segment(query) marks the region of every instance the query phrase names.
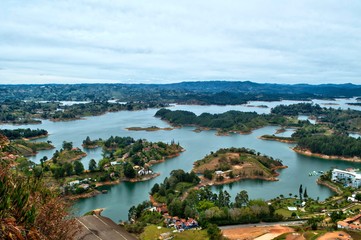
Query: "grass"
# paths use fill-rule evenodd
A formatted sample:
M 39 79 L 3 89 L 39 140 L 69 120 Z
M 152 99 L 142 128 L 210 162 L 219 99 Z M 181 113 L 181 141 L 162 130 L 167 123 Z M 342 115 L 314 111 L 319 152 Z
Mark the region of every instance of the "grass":
M 156 225 L 150 225 L 146 227 L 144 231 L 140 236 L 140 239 L 143 240 L 149 240 L 158 239 L 161 233 L 171 232 L 173 230 L 166 228 L 162 227 L 161 229 L 158 229 Z
M 286 209 L 278 209 L 274 212 L 281 215 L 286 218 L 290 218 L 292 213 L 293 212 Z
M 145 228 L 144 232 L 140 235 L 140 239 L 143 240 L 151 240 L 158 239 L 161 233 L 171 232 L 171 235 L 174 236 L 173 240 L 188 240 L 192 239 L 203 240 L 208 240 L 208 238 L 206 230 L 187 230 L 183 232 L 179 233 L 173 233 L 174 228 L 166 228 L 162 227 L 161 229 L 158 229 L 158 226 L 154 225 L 150 225 Z

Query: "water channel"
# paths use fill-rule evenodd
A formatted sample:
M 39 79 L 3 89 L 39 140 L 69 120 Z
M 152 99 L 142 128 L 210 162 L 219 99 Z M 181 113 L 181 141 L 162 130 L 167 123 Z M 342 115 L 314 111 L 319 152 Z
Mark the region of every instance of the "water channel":
M 192 127 L 186 127 L 169 131 L 146 132 L 142 131 L 128 131 L 124 128 L 136 126 L 141 127 L 147 127 L 151 126 L 166 127 L 170 125 L 153 116 L 158 109 L 150 109 L 142 111 L 108 113 L 101 116 L 89 117 L 83 120 L 64 122 L 43 121 L 41 125 L 26 125 L 22 126 L 0 125 L 2 129 L 12 129 L 22 127 L 28 127 L 33 129 L 40 128 L 46 129 L 49 133 L 49 137 L 36 140 L 37 141 L 51 140 L 56 149 L 60 149 L 63 141 L 72 141 L 75 147 L 81 147 L 82 141 L 88 136 L 92 139 L 102 138 L 106 139 L 111 136 L 130 136 L 136 139 L 142 138 L 151 141 L 162 141 L 170 143 L 173 139 L 186 149 L 181 155 L 151 168 L 162 175 L 147 182 L 130 183 L 124 182 L 114 186 L 105 186 L 109 193 L 77 201 L 74 206 L 74 213 L 78 216 L 96 208 L 105 208 L 104 215 L 116 221 L 127 220 L 127 214 L 130 207 L 148 199 L 148 193 L 154 184 L 162 182 L 172 170 L 177 169 L 191 170 L 194 161 L 202 158 L 207 154 L 220 148 L 233 147 L 246 147 L 281 160 L 289 167 L 280 171 L 279 182 L 268 182 L 256 180 L 243 181 L 219 187 L 213 187 L 213 191 L 226 190 L 234 197 L 240 190 L 246 190 L 251 198 L 271 199 L 280 195 L 298 194 L 298 188 L 301 183 L 307 189 L 308 195 L 314 198 L 324 199 L 333 194 L 328 188 L 316 184 L 317 177 L 307 174 L 313 171 L 326 171 L 333 167 L 341 168 L 354 167 L 360 168 L 361 164 L 336 160 L 326 160 L 299 155 L 290 149 L 293 145 L 272 141 L 265 141 L 257 138 L 265 134 L 274 134 L 279 127 L 275 126 L 270 126 L 256 130 L 247 135 L 233 134 L 229 136 L 216 136 L 214 131 L 204 131 L 197 134 Z M 293 101 L 283 101 L 281 102 L 251 102 L 247 105 L 231 106 L 193 106 L 175 105 L 170 109 L 180 109 L 192 111 L 198 114 L 203 112 L 218 113 L 230 110 L 253 111 L 260 113 L 268 113 L 271 107 L 281 104 L 288 104 L 297 103 Z M 87 150 L 88 157 L 81 159 L 86 169 L 91 158 L 98 161 L 101 157 L 101 149 Z M 43 156 L 51 157 L 55 150 L 42 151 L 30 160 L 38 163 Z M 348 107 L 361 110 L 359 106 L 349 106 L 344 103 L 355 101 L 342 99 L 335 101 L 337 105 L 330 105 L 330 107 Z M 287 130 L 284 136 L 291 134 L 293 130 Z M 270 108 L 256 107 L 259 105 L 266 105 Z

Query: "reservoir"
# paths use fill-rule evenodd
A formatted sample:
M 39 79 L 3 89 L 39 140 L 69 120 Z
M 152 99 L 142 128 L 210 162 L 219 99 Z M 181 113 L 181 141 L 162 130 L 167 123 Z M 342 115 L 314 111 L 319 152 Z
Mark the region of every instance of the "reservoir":
M 307 188 L 308 196 L 322 200 L 333 194 L 328 188 L 316 184 L 317 176 L 308 176 L 311 171 L 327 171 L 334 167 L 343 169 L 349 167 L 361 168 L 361 164 L 336 160 L 326 160 L 299 155 L 289 148 L 295 145 L 271 141 L 260 140 L 258 137 L 265 134 L 274 134 L 279 127 L 275 126 L 270 126 L 258 129 L 247 135 L 233 134 L 226 136 L 216 136 L 215 131 L 204 131 L 196 134 L 193 127 L 187 127 L 166 131 L 147 132 L 143 131 L 127 131 L 126 127 L 147 127 L 151 126 L 166 127 L 170 125 L 153 116 L 158 109 L 149 109 L 147 110 L 130 112 L 126 111 L 116 112 L 74 121 L 62 122 L 53 122 L 44 120 L 42 124 L 17 126 L 9 125 L 1 125 L 1 129 L 28 128 L 40 128 L 45 129 L 49 132 L 49 136 L 35 141 L 51 141 L 56 148 L 60 149 L 63 141 L 73 141 L 73 146 L 81 148 L 82 141 L 88 136 L 92 139 L 102 138 L 106 139 L 112 136 L 129 136 L 135 139 L 141 138 L 150 141 L 161 141 L 169 143 L 173 140 L 186 149 L 180 156 L 151 167 L 156 172 L 160 172 L 160 176 L 149 181 L 135 183 L 123 182 L 117 185 L 102 187 L 108 190 L 108 194 L 102 194 L 91 198 L 79 200 L 74 204 L 74 215 L 81 215 L 95 208 L 105 208 L 103 215 L 109 217 L 115 221 L 127 220 L 128 211 L 130 207 L 149 199 L 149 191 L 154 184 L 162 182 L 169 175 L 172 170 L 179 169 L 190 171 L 194 161 L 201 159 L 212 151 L 216 152 L 219 148 L 238 147 L 244 147 L 254 149 L 259 152 L 281 160 L 289 167 L 279 171 L 278 182 L 268 182 L 257 180 L 248 180 L 222 186 L 213 187 L 213 191 L 226 190 L 231 194 L 233 201 L 236 194 L 242 190 L 246 190 L 251 199 L 257 198 L 268 199 L 274 198 L 282 194 L 286 197 L 297 194 L 300 184 Z M 253 111 L 260 113 L 268 113 L 271 108 L 257 107 L 257 105 L 265 105 L 272 107 L 281 104 L 287 104 L 298 103 L 295 101 L 286 101 L 282 102 L 252 102 L 248 105 L 228 106 L 192 106 L 176 105 L 170 108 L 173 110 L 178 109 L 192 111 L 198 114 L 205 112 L 220 113 L 230 110 Z M 81 160 L 87 170 L 90 159 L 100 160 L 102 152 L 100 148 L 86 151 L 88 156 Z M 37 163 L 44 156 L 51 158 L 56 149 L 40 152 L 29 159 Z M 346 107 L 345 102 L 355 102 L 354 98 L 349 100 L 335 101 L 337 105 L 330 105 L 330 107 Z M 357 106 L 348 106 L 352 108 L 359 110 Z M 318 100 L 318 104 L 323 104 Z

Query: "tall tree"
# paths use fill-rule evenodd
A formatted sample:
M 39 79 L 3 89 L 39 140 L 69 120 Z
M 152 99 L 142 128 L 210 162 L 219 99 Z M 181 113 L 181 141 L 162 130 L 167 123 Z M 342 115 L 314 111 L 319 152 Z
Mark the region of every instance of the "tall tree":
M 248 204 L 249 200 L 249 197 L 247 191 L 243 190 L 241 192 L 237 193 L 237 194 L 235 198 L 235 202 L 234 206 L 237 208 L 239 208 Z
M 133 167 L 130 163 L 126 163 L 124 166 L 124 175 L 129 178 L 134 178 L 136 176 L 136 172 L 133 168 Z
M 308 188 L 305 188 L 304 193 L 303 195 L 304 199 L 308 198 L 307 189 Z
M 299 195 L 301 203 L 302 201 L 302 197 L 303 191 L 302 184 L 300 184 L 299 191 Z
M 74 168 L 75 174 L 79 175 L 84 172 L 84 168 L 83 164 L 79 161 L 75 161 L 74 164 Z
M 62 148 L 65 150 L 71 150 L 73 147 L 73 143 L 71 142 L 63 141 Z
M 95 160 L 93 159 L 92 158 L 89 162 L 89 170 L 91 171 L 95 171 L 97 167 L 97 164 Z

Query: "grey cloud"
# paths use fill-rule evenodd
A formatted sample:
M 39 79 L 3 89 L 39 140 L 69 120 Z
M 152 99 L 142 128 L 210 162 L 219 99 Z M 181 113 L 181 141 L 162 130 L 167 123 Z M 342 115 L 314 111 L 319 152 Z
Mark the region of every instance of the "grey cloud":
M 210 80 L 214 79 L 245 80 L 260 82 L 308 83 L 341 82 L 361 83 L 361 15 L 361 2 L 356 0 L 347 2 L 319 0 L 279 1 L 256 0 L 250 1 L 217 1 L 213 0 L 189 1 L 106 1 L 102 0 L 56 1 L 37 0 L 22 2 L 2 0 L 0 11 L 0 63 L 3 70 L 0 73 L 0 83 L 38 83 L 57 82 L 62 83 L 85 82 L 174 82 L 190 80 Z

